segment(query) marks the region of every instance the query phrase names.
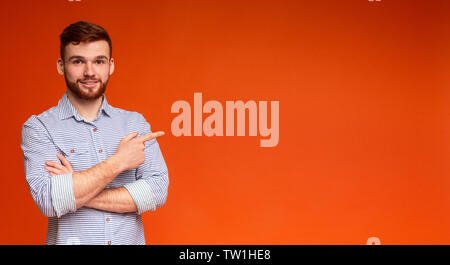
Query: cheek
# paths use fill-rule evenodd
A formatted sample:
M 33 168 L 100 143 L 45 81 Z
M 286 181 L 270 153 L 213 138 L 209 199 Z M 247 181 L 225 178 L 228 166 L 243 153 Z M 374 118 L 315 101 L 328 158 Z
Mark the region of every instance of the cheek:
M 109 77 L 109 67 L 107 67 L 100 69 L 98 72 L 98 74 L 102 81 L 103 82 L 107 81 Z
M 83 78 L 83 72 L 78 69 L 73 68 L 70 68 L 66 69 L 66 77 L 69 81 L 74 82 L 78 80 Z

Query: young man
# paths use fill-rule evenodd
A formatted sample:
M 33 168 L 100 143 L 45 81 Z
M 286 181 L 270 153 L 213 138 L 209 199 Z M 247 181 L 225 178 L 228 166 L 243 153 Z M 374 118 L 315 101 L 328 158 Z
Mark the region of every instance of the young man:
M 57 62 L 57 70 L 65 79 L 67 90 L 56 106 L 38 115 L 32 115 L 22 127 L 22 146 L 26 179 L 33 198 L 41 212 L 49 218 L 46 244 L 145 244 L 141 214 L 147 211 L 154 211 L 166 202 L 169 181 L 167 168 L 158 144 L 155 138 L 164 134 L 163 132 L 151 133 L 150 126 L 141 114 L 111 107 L 104 96 L 109 77 L 114 72 L 114 61 L 112 57 L 112 44 L 107 32 L 101 26 L 81 21 L 68 26 L 61 34 L 61 57 Z

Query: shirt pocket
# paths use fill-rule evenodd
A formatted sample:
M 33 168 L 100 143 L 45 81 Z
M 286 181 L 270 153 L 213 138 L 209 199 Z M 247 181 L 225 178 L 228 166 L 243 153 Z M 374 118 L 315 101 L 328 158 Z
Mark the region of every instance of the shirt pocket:
M 66 158 L 69 162 L 71 164 L 72 168 L 75 172 L 78 171 L 85 170 L 91 167 L 92 167 L 91 162 L 90 151 L 90 147 L 89 143 L 85 142 L 71 142 L 64 144 L 64 145 L 62 149 L 64 153 Z
M 66 155 L 66 157 L 69 157 L 87 153 L 88 151 L 89 153 L 89 144 L 86 142 L 78 142 L 80 143 L 75 143 L 65 144 L 62 149 L 63 149 L 63 151 Z

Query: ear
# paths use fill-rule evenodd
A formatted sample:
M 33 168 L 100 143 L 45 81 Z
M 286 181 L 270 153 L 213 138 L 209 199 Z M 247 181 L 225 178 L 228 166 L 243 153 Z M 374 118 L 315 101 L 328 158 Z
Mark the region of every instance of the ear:
M 57 70 L 60 75 L 64 75 L 64 64 L 61 58 L 60 57 L 57 61 Z
M 109 75 L 112 75 L 114 71 L 115 67 L 114 63 L 114 59 L 112 57 L 110 60 L 110 66 Z

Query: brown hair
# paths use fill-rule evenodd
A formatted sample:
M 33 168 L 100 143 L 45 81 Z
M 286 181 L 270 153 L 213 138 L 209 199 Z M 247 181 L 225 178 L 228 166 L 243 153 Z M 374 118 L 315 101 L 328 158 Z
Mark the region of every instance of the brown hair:
M 60 36 L 60 51 L 61 59 L 64 60 L 65 52 L 65 47 L 71 43 L 77 45 L 81 42 L 91 42 L 101 40 L 107 41 L 110 49 L 110 59 L 112 54 L 112 43 L 110 38 L 106 30 L 102 27 L 98 25 L 89 22 L 83 21 L 79 21 L 72 24 L 65 28 Z

